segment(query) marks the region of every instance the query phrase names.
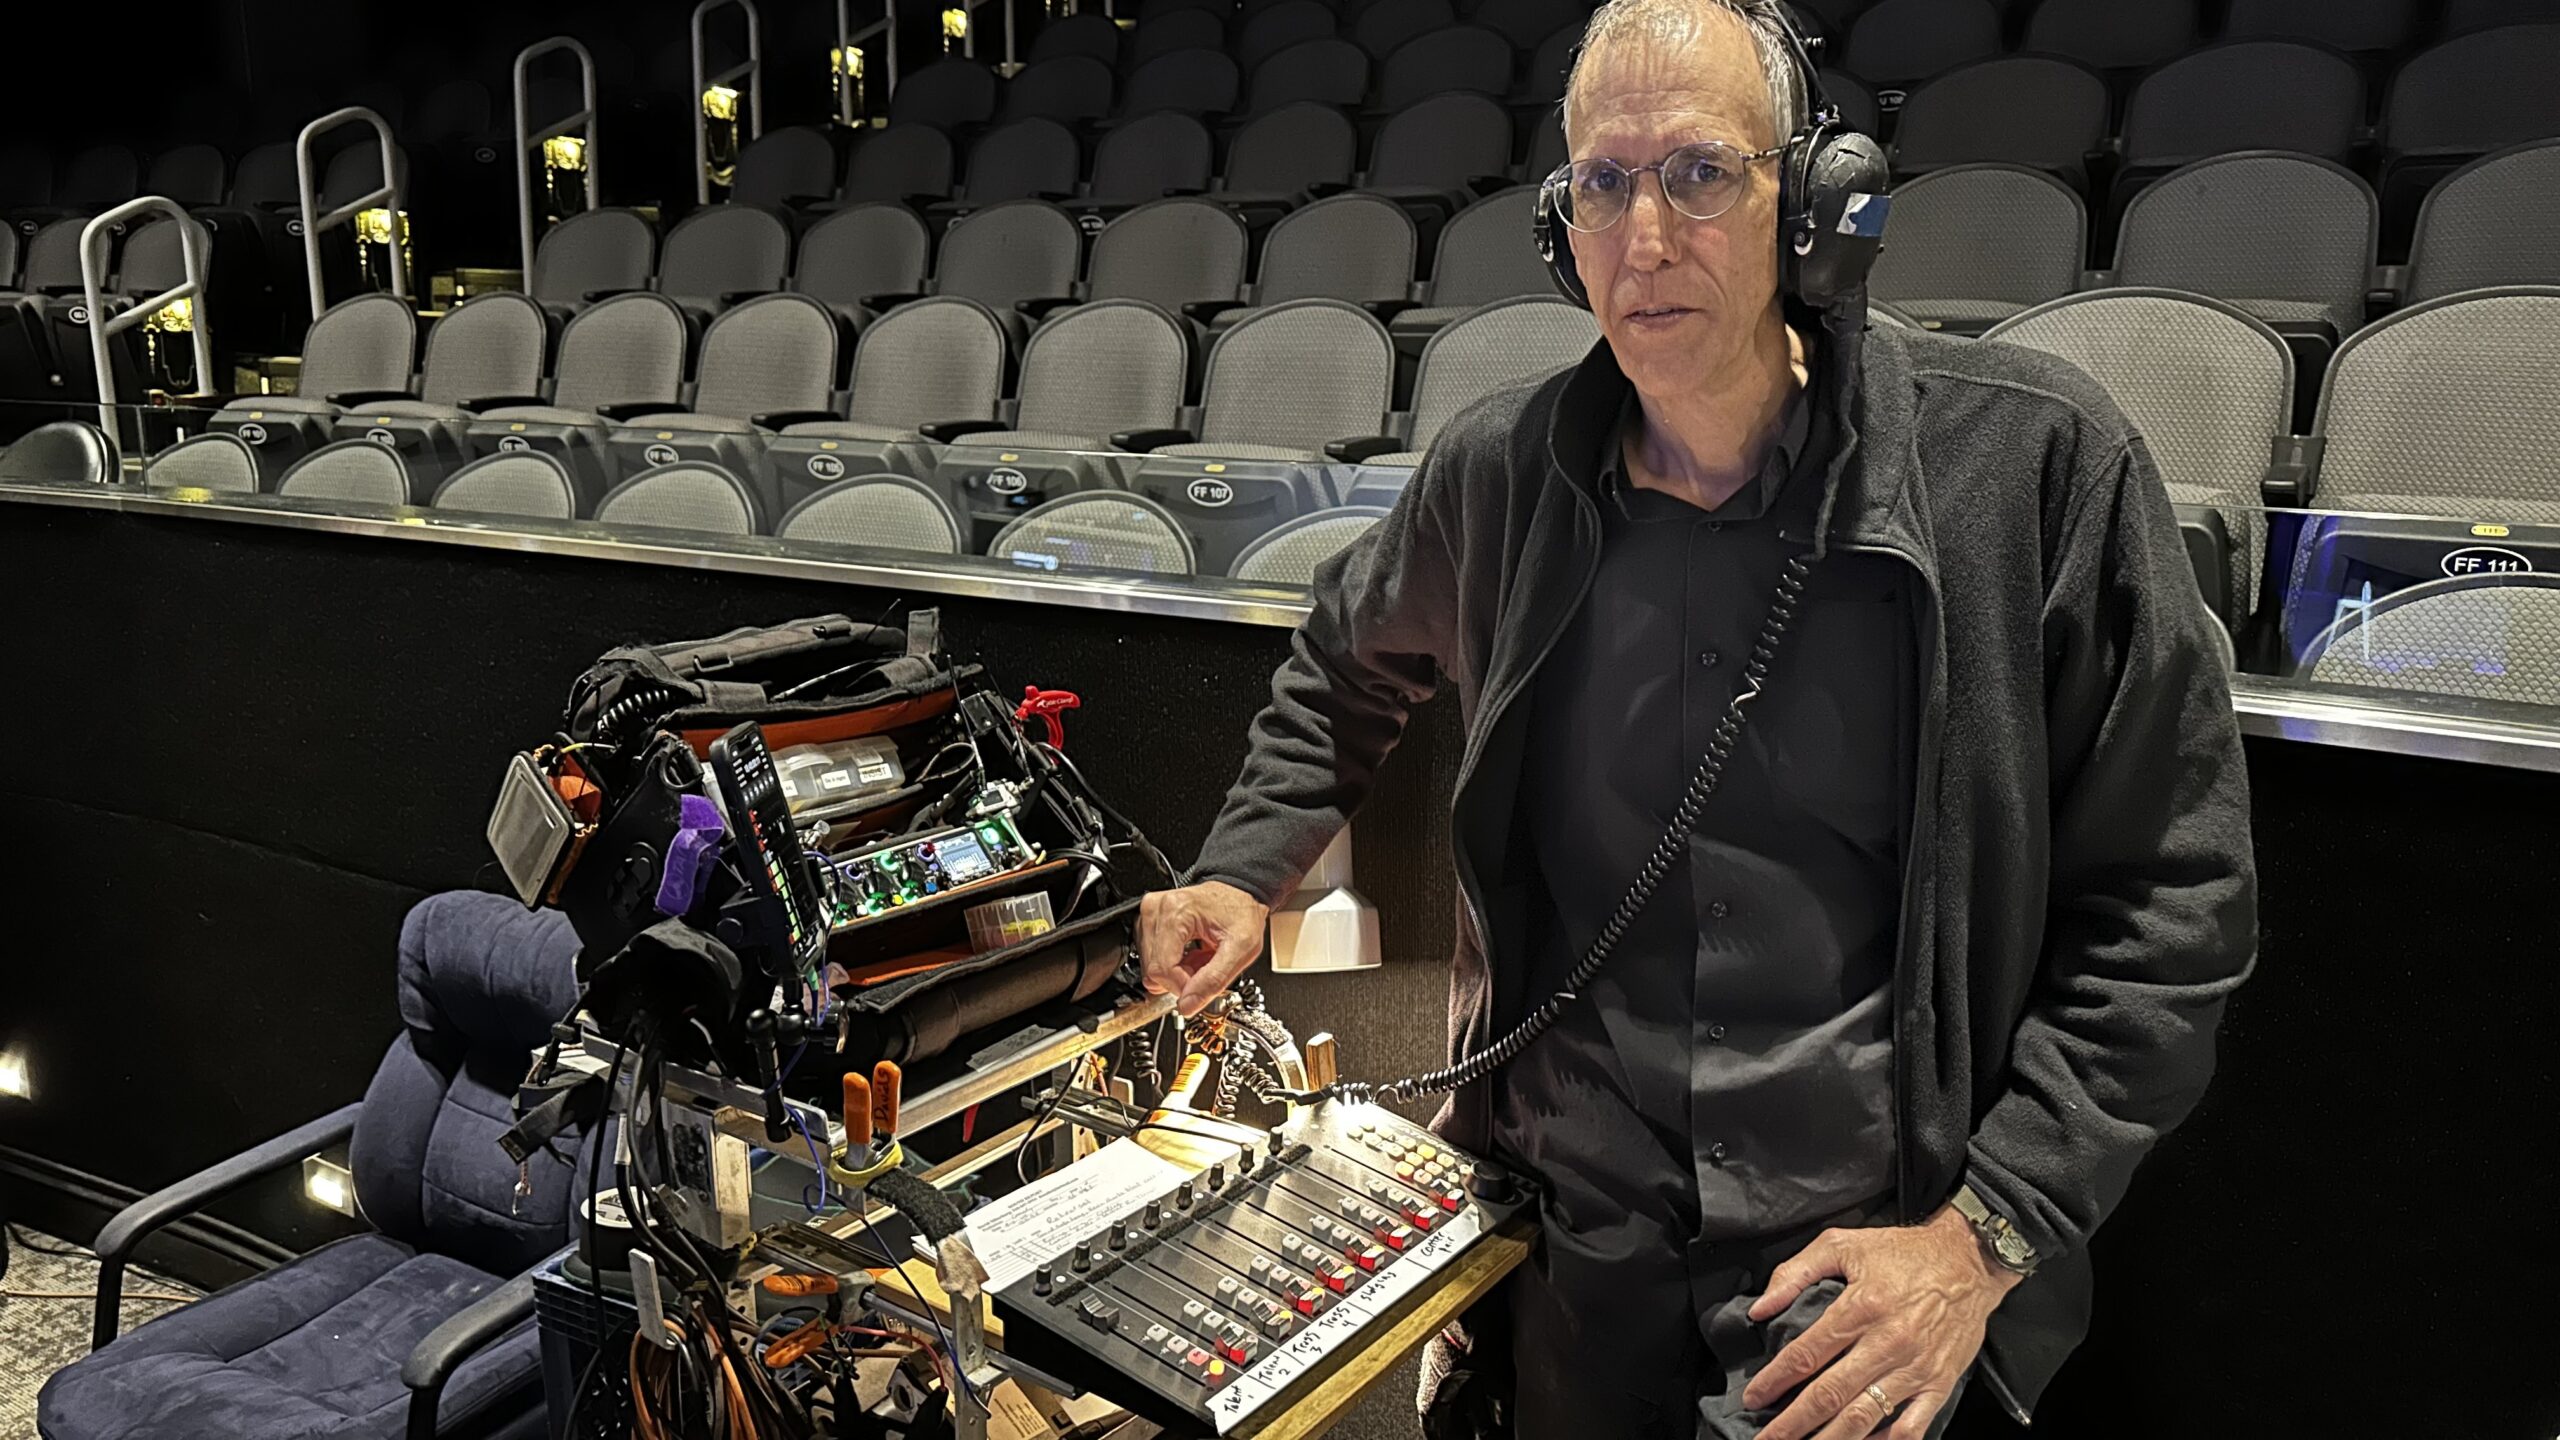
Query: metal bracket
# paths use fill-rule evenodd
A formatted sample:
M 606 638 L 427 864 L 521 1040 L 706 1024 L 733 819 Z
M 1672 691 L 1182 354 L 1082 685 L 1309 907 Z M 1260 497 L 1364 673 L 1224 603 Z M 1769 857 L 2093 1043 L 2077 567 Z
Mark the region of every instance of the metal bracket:
M 561 36 L 534 43 L 519 53 L 513 65 L 513 98 L 523 283 L 530 294 L 537 247 L 533 202 L 531 196 L 532 150 L 554 138 L 582 130 L 587 207 L 591 211 L 602 206 L 597 156 L 598 93 L 596 68 L 590 52 L 577 39 Z M 537 134 L 530 130 L 528 72 L 532 61 L 562 50 L 575 55 L 581 70 L 584 108 L 549 125 Z
M 405 300 L 409 298 L 407 267 L 398 218 L 405 208 L 396 147 L 390 126 L 377 112 L 355 105 L 328 113 L 305 126 L 296 140 L 297 175 L 311 313 L 314 322 L 327 309 L 319 238 L 325 230 L 353 222 L 363 211 L 386 206 L 395 216 L 389 263 L 392 295 Z M 375 131 L 381 159 L 382 185 L 360 198 L 321 215 L 312 151 L 314 139 L 330 130 L 358 122 L 366 123 Z
M 113 336 L 146 323 L 151 317 L 181 302 L 192 302 L 191 326 L 198 388 L 219 388 L 212 371 L 212 351 L 205 300 L 208 278 L 207 236 L 184 208 L 166 197 L 150 196 L 129 201 L 94 218 L 83 228 L 80 239 L 80 260 L 98 394 L 100 426 L 110 437 L 118 433 L 113 411 L 118 403 L 108 342 Z M 148 212 L 163 214 L 180 226 L 185 278 L 181 284 L 110 319 L 104 315 L 104 283 L 109 238 L 128 218 Z

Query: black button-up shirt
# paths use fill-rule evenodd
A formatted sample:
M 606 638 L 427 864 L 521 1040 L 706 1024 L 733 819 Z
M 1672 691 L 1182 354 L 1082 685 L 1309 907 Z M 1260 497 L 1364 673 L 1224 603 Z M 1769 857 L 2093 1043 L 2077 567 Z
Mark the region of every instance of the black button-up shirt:
M 1687 849 L 1589 988 L 1506 1073 L 1495 1121 L 1501 1142 L 1549 1183 L 1548 1270 L 1557 1285 L 1607 1289 L 1612 1267 L 1663 1263 L 1666 1246 L 1689 1254 L 1839 1215 L 1890 1197 L 1895 1173 L 1891 993 L 1920 687 L 1901 572 L 1889 559 L 1832 549 L 1820 563 L 1736 752 Z M 1739 682 L 1787 557 L 1810 549 L 1826 463 L 1811 405 L 1799 396 L 1757 479 L 1712 512 L 1626 482 L 1616 433 L 1601 474 L 1602 554 L 1591 590 L 1536 677 L 1519 818 L 1550 901 L 1531 947 L 1530 1006 L 1556 990 L 1618 903 L 1661 833 Z

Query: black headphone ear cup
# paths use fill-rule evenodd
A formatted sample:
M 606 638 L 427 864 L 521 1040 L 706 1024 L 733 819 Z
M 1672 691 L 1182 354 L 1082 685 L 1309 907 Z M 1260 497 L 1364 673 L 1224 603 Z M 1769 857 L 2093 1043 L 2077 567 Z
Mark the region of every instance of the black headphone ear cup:
M 1881 248 L 1882 223 L 1889 206 L 1889 165 L 1881 148 L 1872 138 L 1816 121 L 1790 141 L 1782 172 L 1780 246 L 1781 285 L 1785 294 L 1812 309 L 1826 309 L 1862 288 Z
M 1555 210 L 1555 185 L 1552 178 L 1540 187 L 1533 220 L 1533 243 L 1548 271 L 1551 281 L 1559 293 L 1576 304 L 1589 309 L 1590 303 L 1576 269 L 1565 227 Z

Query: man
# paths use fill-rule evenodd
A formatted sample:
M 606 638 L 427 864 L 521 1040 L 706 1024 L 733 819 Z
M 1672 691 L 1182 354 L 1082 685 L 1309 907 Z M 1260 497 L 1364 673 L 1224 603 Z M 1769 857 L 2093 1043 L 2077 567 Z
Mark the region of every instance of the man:
M 1452 816 L 1463 907 L 1450 1018 L 1452 1055 L 1481 1052 L 1553 993 L 1605 933 L 1608 960 L 1511 1064 L 1451 1097 L 1444 1133 L 1525 1167 L 1543 1193 L 1539 1253 L 1467 1326 L 1464 1395 L 1509 1397 L 1454 1418 L 1515 1433 L 1924 1440 L 1976 1378 L 2020 1421 L 2089 1324 L 2088 1242 L 2148 1148 L 2189 1110 L 2210 1074 L 2214 1028 L 2254 956 L 2254 893 L 2242 758 L 2222 669 L 2151 457 L 2101 390 L 2063 363 L 2008 347 L 1864 327 L 1862 299 L 1816 314 L 1781 297 L 1776 157 L 1804 110 L 1783 32 L 1741 0 L 1613 0 L 1593 18 L 1566 99 L 1570 255 L 1605 339 L 1576 370 L 1494 395 L 1447 428 L 1389 518 L 1328 567 L 1190 887 L 1149 897 L 1142 929 L 1149 982 L 1196 1010 L 1258 956 L 1266 915 L 1354 810 L 1413 707 L 1445 677 L 1457 686 L 1469 742 Z M 1646 862 L 1729 713 L 1743 717 L 1691 830 Z M 1631 920 L 1613 917 L 1644 870 L 1659 883 Z M 1779 581 L 1804 565 L 1800 601 Z

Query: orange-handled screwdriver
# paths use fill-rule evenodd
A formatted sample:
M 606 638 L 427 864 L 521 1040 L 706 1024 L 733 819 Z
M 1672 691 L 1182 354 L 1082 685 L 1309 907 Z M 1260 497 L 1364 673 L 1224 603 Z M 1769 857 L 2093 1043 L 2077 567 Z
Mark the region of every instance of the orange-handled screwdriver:
M 801 1298 L 839 1293 L 840 1286 L 836 1276 L 789 1273 L 777 1273 L 763 1277 L 761 1285 L 766 1292 L 775 1296 Z
M 875 1065 L 872 1077 L 872 1107 L 874 1128 L 884 1140 L 894 1138 L 897 1128 L 903 1072 L 895 1062 L 884 1060 Z
M 873 1132 L 872 1092 L 870 1082 L 858 1073 L 849 1073 L 843 1076 L 842 1117 L 848 1150 L 867 1149 L 871 1144 Z

